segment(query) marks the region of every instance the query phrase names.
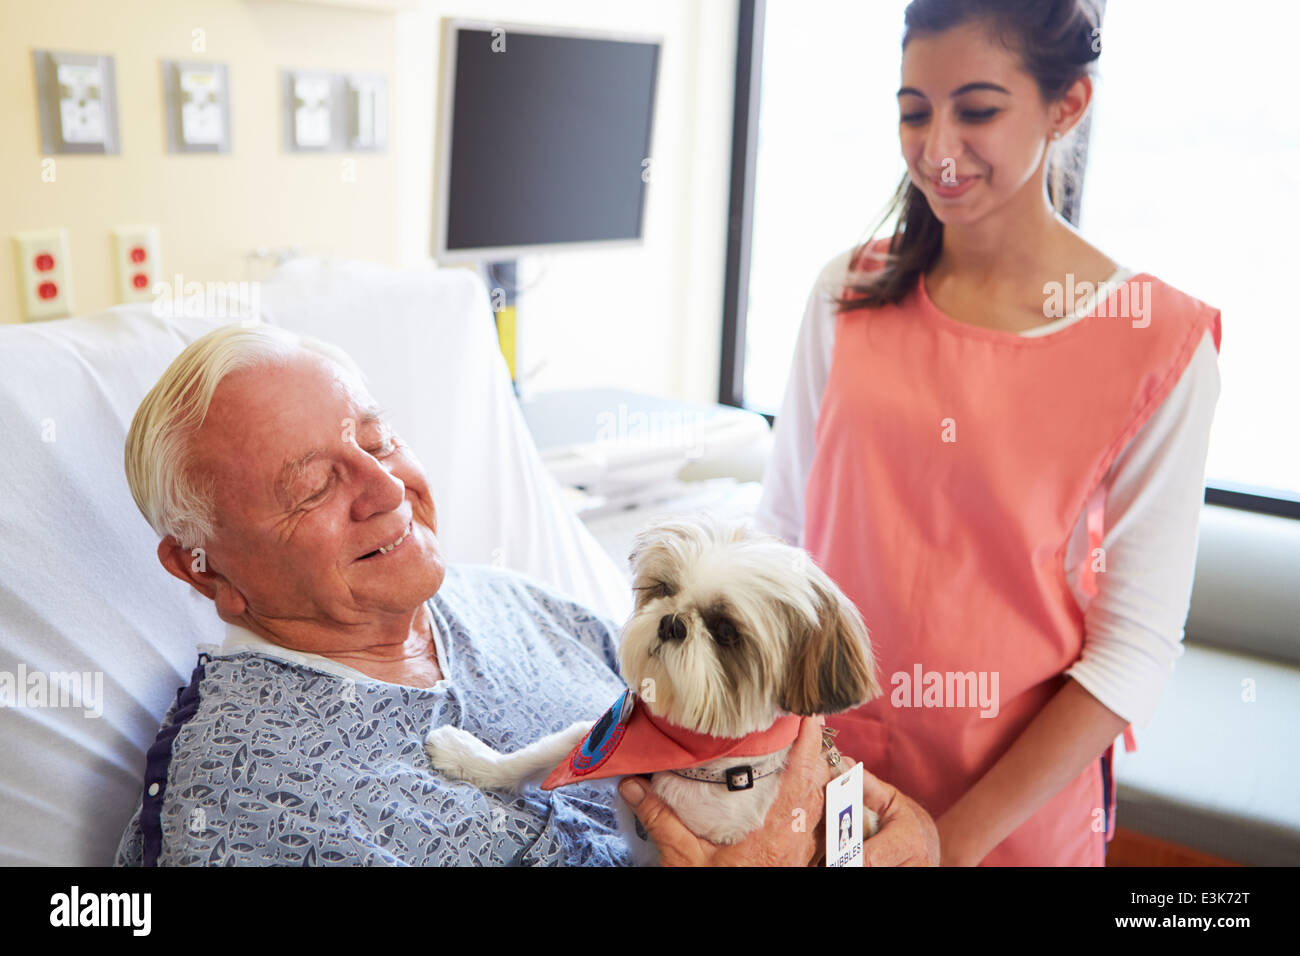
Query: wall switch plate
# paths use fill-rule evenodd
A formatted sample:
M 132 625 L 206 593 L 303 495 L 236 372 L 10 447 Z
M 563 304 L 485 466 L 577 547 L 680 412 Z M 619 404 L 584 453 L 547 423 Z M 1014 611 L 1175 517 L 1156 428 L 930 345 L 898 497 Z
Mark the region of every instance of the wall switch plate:
M 64 228 L 17 233 L 14 237 L 20 303 L 26 320 L 61 318 L 72 314 L 73 300 L 67 233 Z
M 183 61 L 162 61 L 166 109 L 168 150 L 172 152 L 230 152 L 230 106 L 228 71 L 224 64 Z
M 119 302 L 152 301 L 155 297 L 153 289 L 160 277 L 159 246 L 159 234 L 157 225 L 119 227 L 113 230 L 114 242 L 114 269 Z
M 106 55 L 66 53 L 36 50 L 33 54 L 43 153 L 88 153 L 115 154 L 119 152 L 114 59 Z
M 291 150 L 314 151 L 329 151 L 336 141 L 334 128 L 336 124 L 335 91 L 337 84 L 331 75 L 317 72 L 297 72 L 285 71 L 284 76 L 286 95 L 286 145 Z
M 384 75 L 359 73 L 349 74 L 315 71 L 287 71 L 282 72 L 284 104 L 284 138 L 286 150 L 309 152 L 378 152 L 386 149 L 388 112 L 387 95 L 387 79 Z
M 346 145 L 354 150 L 379 151 L 386 148 L 387 101 L 385 77 L 376 75 L 350 74 L 345 78 L 346 132 Z

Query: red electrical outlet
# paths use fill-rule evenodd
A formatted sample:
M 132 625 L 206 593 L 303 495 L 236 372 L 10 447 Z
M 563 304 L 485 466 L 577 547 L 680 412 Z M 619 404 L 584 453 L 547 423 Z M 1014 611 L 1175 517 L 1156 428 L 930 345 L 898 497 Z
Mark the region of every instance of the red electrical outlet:
M 71 271 L 69 262 L 67 233 L 63 228 L 20 233 L 14 236 L 19 287 L 19 297 L 25 318 L 29 320 L 58 318 L 71 315 L 73 310 Z
M 153 287 L 161 280 L 158 252 L 158 227 L 153 225 L 121 227 L 114 230 L 115 250 L 115 270 L 118 298 L 120 302 L 147 301 L 154 299 Z

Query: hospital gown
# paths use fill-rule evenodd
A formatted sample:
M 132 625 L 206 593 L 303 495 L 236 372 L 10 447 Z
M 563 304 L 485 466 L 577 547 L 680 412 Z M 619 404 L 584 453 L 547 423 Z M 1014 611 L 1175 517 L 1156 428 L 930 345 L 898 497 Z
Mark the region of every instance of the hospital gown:
M 616 830 L 612 788 L 580 784 L 549 793 L 530 786 L 518 796 L 481 790 L 436 774 L 423 750 L 424 736 L 433 727 L 454 724 L 501 751 L 513 751 L 572 722 L 597 718 L 621 692 L 612 622 L 516 573 L 492 568 L 451 565 L 440 591 L 429 601 L 438 633 L 443 681 L 429 690 L 348 677 L 245 649 L 232 653 L 205 646 L 189 688 L 182 688 L 163 722 L 146 771 L 142 804 L 128 825 L 118 851 L 117 864 L 204 865 L 627 865 L 626 847 Z

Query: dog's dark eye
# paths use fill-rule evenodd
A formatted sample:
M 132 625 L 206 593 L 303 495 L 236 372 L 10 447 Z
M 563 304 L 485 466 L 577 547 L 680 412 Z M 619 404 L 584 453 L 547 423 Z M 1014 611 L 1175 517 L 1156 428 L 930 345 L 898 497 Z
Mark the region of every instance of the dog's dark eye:
M 718 645 L 724 647 L 732 647 L 738 644 L 740 640 L 740 634 L 730 619 L 723 617 L 710 619 L 705 622 L 713 638 Z
M 671 597 L 676 593 L 676 589 L 666 582 L 659 581 L 655 581 L 636 589 L 644 599 L 659 598 L 666 598 Z

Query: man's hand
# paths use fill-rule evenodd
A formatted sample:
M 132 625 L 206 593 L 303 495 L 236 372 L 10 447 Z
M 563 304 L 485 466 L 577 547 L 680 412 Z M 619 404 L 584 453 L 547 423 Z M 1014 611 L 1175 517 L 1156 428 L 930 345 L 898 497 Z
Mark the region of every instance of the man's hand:
M 658 848 L 661 866 L 805 866 L 821 855 L 823 807 L 827 782 L 835 775 L 821 749 L 823 718 L 804 718 L 799 735 L 789 753 L 780 788 L 762 826 L 734 845 L 720 846 L 696 836 L 644 782 L 634 777 L 624 778 L 618 789 Z

